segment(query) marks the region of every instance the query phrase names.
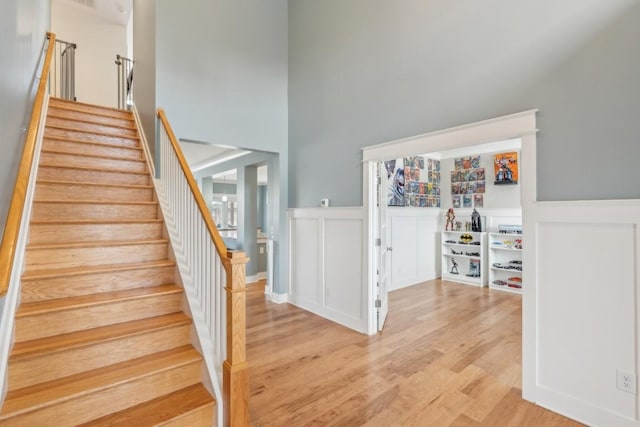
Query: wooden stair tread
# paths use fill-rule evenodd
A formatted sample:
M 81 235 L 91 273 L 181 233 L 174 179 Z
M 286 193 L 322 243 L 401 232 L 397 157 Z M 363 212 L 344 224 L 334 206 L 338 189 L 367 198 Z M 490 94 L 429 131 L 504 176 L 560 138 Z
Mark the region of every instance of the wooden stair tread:
M 81 331 L 16 343 L 11 351 L 10 362 L 26 358 L 84 346 L 120 338 L 191 323 L 191 319 L 182 312 L 170 314 L 122 323 Z
M 118 114 L 123 114 L 127 115 L 132 116 L 133 113 L 131 111 L 117 108 L 83 102 L 67 100 L 65 99 L 54 97 L 50 97 L 50 103 L 55 105 L 57 108 L 61 108 L 66 107 L 72 110 L 78 110 L 84 112 L 83 107 L 88 107 L 102 111 L 107 112 L 112 112 Z
M 40 167 L 57 168 L 72 169 L 86 171 L 104 172 L 115 173 L 127 174 L 142 175 L 149 175 L 149 171 L 128 171 L 109 168 L 99 167 L 78 166 L 74 165 L 54 164 L 45 161 L 41 161 Z
M 147 427 L 159 425 L 166 421 L 183 416 L 199 409 L 205 406 L 215 404 L 215 400 L 202 384 L 197 384 L 133 407 L 126 410 L 115 413 L 81 425 L 80 427 L 133 426 L 140 427 Z
M 161 224 L 165 221 L 161 219 L 88 219 L 84 220 L 70 219 L 52 219 L 48 220 L 34 220 L 30 222 L 30 225 L 42 226 L 65 225 L 76 225 L 80 226 L 89 225 L 93 225 L 97 226 L 102 225 L 132 225 L 136 224 L 140 225 L 151 224 Z
M 163 260 L 159 261 L 152 261 L 137 263 L 103 265 L 87 267 L 78 267 L 59 269 L 36 270 L 25 272 L 22 276 L 22 281 L 48 279 L 52 278 L 93 274 L 106 273 L 115 273 L 121 271 L 156 268 L 169 267 L 175 266 L 175 262 L 171 260 Z
M 86 158 L 105 159 L 116 160 L 126 162 L 146 163 L 146 160 L 142 159 L 124 158 L 116 156 L 107 155 L 91 154 L 79 154 L 62 150 L 57 150 L 49 148 L 43 147 L 41 152 L 45 153 L 58 154 L 72 156 L 76 156 Z
M 48 179 L 39 179 L 37 183 L 53 184 L 68 185 L 80 185 L 84 186 L 105 187 L 121 188 L 130 189 L 148 189 L 150 190 L 154 188 L 152 185 L 130 184 L 123 184 L 101 183 L 88 182 L 76 181 L 52 180 Z
M 63 311 L 80 308 L 101 305 L 130 300 L 162 295 L 182 293 L 183 289 L 175 285 L 160 285 L 158 286 L 153 286 L 137 288 L 72 297 L 40 301 L 21 304 L 16 313 L 16 319 L 46 313 Z
M 200 361 L 202 356 L 191 346 L 187 345 L 170 350 L 100 368 L 58 379 L 14 390 L 8 392 L 3 406 L 0 410 L 0 420 L 45 407 L 80 396 L 101 391 L 114 386 L 176 367 L 182 366 Z
M 81 140 L 70 138 L 64 138 L 57 136 L 46 136 L 42 139 L 47 140 L 65 142 L 73 143 L 78 144 L 83 144 L 97 146 L 108 148 L 116 148 L 124 150 L 143 151 L 142 147 L 122 146 L 110 144 L 99 141 L 91 141 Z
M 72 126 L 68 126 L 60 124 L 46 124 L 44 129 L 55 129 L 67 131 L 71 131 L 75 132 L 95 135 L 99 135 L 109 137 L 120 138 L 132 140 L 139 140 L 139 136 L 128 135 L 112 134 L 97 131 L 78 128 Z
M 156 205 L 159 203 L 156 201 L 123 201 L 81 200 L 74 200 L 52 199 L 41 199 L 37 200 L 34 200 L 34 203 L 39 203 L 62 204 L 68 205 L 71 204 L 84 204 L 107 205 Z
M 123 246 L 148 245 L 151 244 L 168 244 L 168 239 L 151 239 L 145 240 L 144 239 L 132 240 L 99 241 L 75 242 L 30 244 L 27 248 L 27 250 L 65 249 L 78 248 L 100 247 Z
M 78 122 L 88 124 L 111 127 L 118 129 L 137 130 L 135 123 L 132 119 L 128 120 L 132 123 L 128 125 L 119 125 L 90 120 L 76 117 L 69 117 L 54 111 L 47 111 L 47 118 L 51 117 L 52 118 L 63 120 L 67 120 L 71 122 Z

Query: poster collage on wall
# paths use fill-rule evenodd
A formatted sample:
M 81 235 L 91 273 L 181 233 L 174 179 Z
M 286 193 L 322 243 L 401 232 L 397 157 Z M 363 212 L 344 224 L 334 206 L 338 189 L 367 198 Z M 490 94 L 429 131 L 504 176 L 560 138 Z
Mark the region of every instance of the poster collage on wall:
M 421 156 L 414 156 L 401 159 L 392 160 L 384 162 L 387 173 L 388 185 L 388 206 L 427 207 L 440 208 L 440 160 L 425 158 Z
M 454 159 L 454 170 L 451 171 L 451 184 L 452 204 L 453 208 L 476 208 L 483 207 L 484 203 L 484 195 L 486 186 L 485 169 L 480 167 L 480 155 L 458 158 Z

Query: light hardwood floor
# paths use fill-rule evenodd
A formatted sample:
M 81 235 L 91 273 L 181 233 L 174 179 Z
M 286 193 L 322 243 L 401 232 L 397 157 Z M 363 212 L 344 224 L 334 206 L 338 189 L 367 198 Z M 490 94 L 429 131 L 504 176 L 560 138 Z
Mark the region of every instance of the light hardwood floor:
M 264 300 L 264 283 L 249 285 L 247 304 L 248 335 L 247 346 L 251 380 L 250 410 L 251 425 L 262 426 L 493 426 L 577 426 L 582 425 L 521 399 L 521 298 L 515 295 L 435 280 L 390 293 L 389 317 L 384 331 L 378 335 L 367 337 L 288 304 L 277 305 Z

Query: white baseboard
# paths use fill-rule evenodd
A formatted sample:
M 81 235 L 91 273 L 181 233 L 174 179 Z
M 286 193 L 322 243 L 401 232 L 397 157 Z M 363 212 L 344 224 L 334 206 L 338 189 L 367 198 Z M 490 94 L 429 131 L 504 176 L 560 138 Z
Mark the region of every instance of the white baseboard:
M 288 294 L 286 293 L 280 294 L 276 293 L 272 293 L 270 298 L 271 302 L 278 304 L 287 303 L 288 301 Z
M 260 280 L 266 279 L 266 272 L 261 272 L 251 276 L 246 276 L 245 281 L 246 284 L 258 282 Z

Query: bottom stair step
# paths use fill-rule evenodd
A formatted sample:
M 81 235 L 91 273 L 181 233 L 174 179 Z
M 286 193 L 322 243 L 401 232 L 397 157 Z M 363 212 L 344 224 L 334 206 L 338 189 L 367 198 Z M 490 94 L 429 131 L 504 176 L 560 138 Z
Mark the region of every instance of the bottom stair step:
M 87 422 L 140 404 L 193 385 L 200 383 L 202 360 L 198 352 L 192 346 L 184 346 L 175 349 L 47 382 L 42 383 L 8 392 L 3 406 L 0 412 L 0 426 L 71 426 Z
M 214 425 L 214 414 L 215 400 L 202 384 L 197 384 L 156 399 L 84 424 L 81 427 L 133 426 L 140 427 L 162 426 L 207 427 Z

